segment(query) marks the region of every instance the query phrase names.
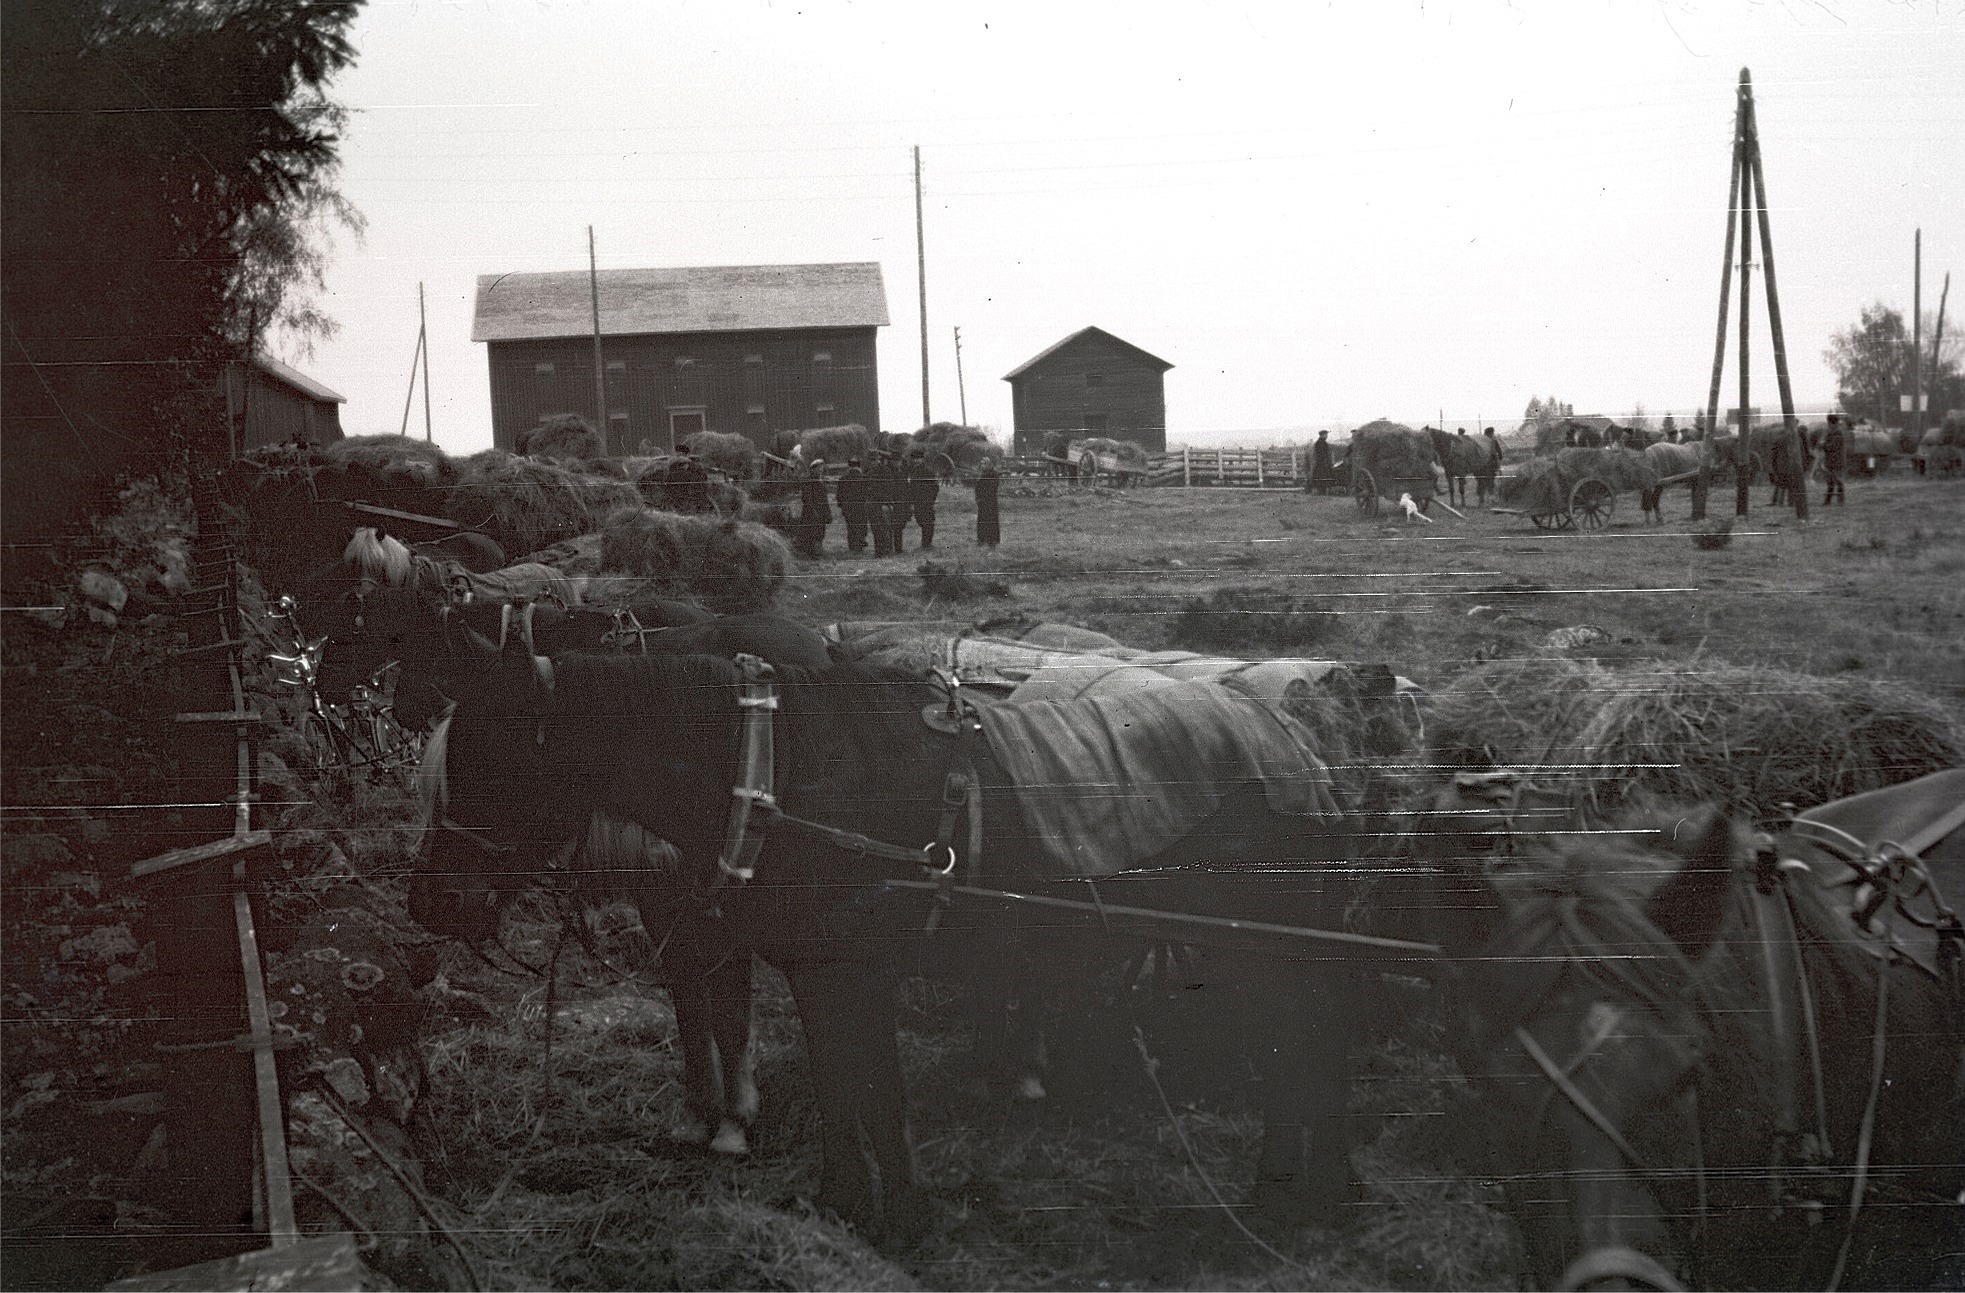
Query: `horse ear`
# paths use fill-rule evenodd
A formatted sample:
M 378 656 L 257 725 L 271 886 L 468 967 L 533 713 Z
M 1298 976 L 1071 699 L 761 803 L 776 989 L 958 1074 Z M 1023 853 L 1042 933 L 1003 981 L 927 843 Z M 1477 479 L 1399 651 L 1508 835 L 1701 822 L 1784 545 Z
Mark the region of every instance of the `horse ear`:
M 1654 924 L 1694 960 L 1709 948 L 1718 935 L 1736 863 L 1734 822 L 1726 813 L 1710 808 L 1675 822 L 1667 831 L 1667 849 L 1682 856 L 1682 866 L 1653 895 L 1648 908 Z

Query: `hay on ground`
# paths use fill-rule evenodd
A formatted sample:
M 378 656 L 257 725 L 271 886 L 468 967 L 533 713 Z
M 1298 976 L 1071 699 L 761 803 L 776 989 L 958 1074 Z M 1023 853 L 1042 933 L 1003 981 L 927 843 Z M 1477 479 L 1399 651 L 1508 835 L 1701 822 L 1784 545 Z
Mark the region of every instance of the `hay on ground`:
M 558 414 L 521 433 L 515 446 L 520 456 L 583 460 L 598 459 L 606 456 L 603 439 L 585 419 L 576 414 Z
M 451 492 L 449 515 L 492 536 L 508 552 L 528 553 L 600 529 L 605 518 L 618 508 L 637 505 L 641 499 L 633 483 L 587 474 L 556 463 L 529 457 L 482 458 L 482 467 L 463 479 Z
M 1433 697 L 1430 729 L 1435 764 L 1539 768 L 1546 779 L 1569 787 L 1574 801 L 1594 821 L 1608 820 L 1651 799 L 1682 803 L 1713 802 L 1734 805 L 1762 817 L 1787 802 L 1801 810 L 1965 762 L 1965 727 L 1945 706 L 1897 685 L 1850 677 L 1824 678 L 1765 667 L 1710 665 L 1687 669 L 1656 665 L 1616 669 L 1591 661 L 1550 657 L 1495 662 L 1465 675 Z
M 770 608 L 791 569 L 791 552 L 784 538 L 773 529 L 753 522 L 629 506 L 610 515 L 602 532 L 601 571 L 638 576 L 656 581 L 671 595 L 692 597 L 719 614 L 736 614 Z

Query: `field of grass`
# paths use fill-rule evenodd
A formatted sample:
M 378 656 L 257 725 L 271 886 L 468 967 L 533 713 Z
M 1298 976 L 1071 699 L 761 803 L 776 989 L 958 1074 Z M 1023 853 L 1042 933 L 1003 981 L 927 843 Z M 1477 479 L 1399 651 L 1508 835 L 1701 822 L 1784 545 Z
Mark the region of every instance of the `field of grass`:
M 459 1208 L 496 1284 L 577 1288 L 1512 1288 L 1515 1236 L 1482 1172 L 1481 1122 L 1465 1084 L 1438 1048 L 1439 1021 L 1417 982 L 1387 981 L 1352 1100 L 1368 1194 L 1344 1229 L 1277 1231 L 1229 1209 L 1249 1186 L 1260 1124 L 1218 1018 L 1179 991 L 1119 982 L 1110 965 L 1089 954 L 1054 1032 L 1052 1098 L 1032 1107 L 990 1097 L 949 987 L 916 981 L 905 990 L 903 1053 L 923 1174 L 941 1202 L 942 1227 L 913 1253 L 882 1255 L 798 1201 L 818 1184 L 816 1118 L 788 992 L 768 973 L 758 1001 L 764 1112 L 748 1161 L 720 1163 L 666 1140 L 681 1097 L 667 1001 L 577 959 L 561 987 L 548 1071 L 542 986 L 454 959 L 448 979 L 471 1005 L 427 1037 L 433 1092 L 423 1154 L 429 1181 Z M 966 491 L 944 491 L 936 551 L 878 559 L 845 555 L 836 525 L 823 560 L 797 566 L 785 608 L 806 621 L 974 621 L 1016 614 L 1096 628 L 1136 646 L 1381 661 L 1433 690 L 1483 661 L 1539 655 L 1551 630 L 1587 623 L 1609 635 L 1591 654 L 1606 664 L 1751 665 L 1888 680 L 1965 709 L 1965 488 L 1936 481 L 1851 482 L 1850 503 L 1798 525 L 1792 514 L 1757 505 L 1720 550 L 1696 548 L 1682 492 L 1668 499 L 1669 525 L 1647 528 L 1629 505 L 1603 534 L 1539 533 L 1523 518 L 1474 512 L 1428 525 L 1361 518 L 1348 498 L 1240 491 L 1073 491 L 1036 486 L 1005 490 L 1002 547 L 976 549 Z M 507 930 L 522 954 L 538 957 L 549 934 L 543 917 Z M 1167 1105 L 1140 1065 L 1135 1026 L 1156 1058 Z

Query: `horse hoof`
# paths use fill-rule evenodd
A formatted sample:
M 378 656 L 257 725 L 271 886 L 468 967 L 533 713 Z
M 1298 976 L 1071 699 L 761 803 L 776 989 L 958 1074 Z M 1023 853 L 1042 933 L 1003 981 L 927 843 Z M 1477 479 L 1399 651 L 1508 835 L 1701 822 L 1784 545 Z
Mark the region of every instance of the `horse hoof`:
M 709 1140 L 709 1147 L 712 1152 L 722 1156 L 734 1158 L 746 1156 L 749 1151 L 747 1136 L 744 1128 L 735 1122 L 726 1120 L 719 1128 L 714 1138 Z

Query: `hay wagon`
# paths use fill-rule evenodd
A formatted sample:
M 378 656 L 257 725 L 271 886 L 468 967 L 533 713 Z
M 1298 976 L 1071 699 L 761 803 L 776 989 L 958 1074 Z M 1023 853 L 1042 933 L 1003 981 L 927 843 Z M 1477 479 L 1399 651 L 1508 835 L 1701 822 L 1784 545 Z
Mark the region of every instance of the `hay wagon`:
M 1528 460 L 1519 472 L 1503 477 L 1498 490 L 1505 505 L 1490 508 L 1499 515 L 1526 515 L 1538 529 L 1599 531 L 1607 527 L 1615 511 L 1617 494 L 1624 491 L 1651 492 L 1664 484 L 1693 480 L 1698 471 L 1661 478 L 1646 465 L 1642 454 L 1629 450 L 1578 448 Z
M 1340 471 L 1348 470 L 1350 492 L 1361 514 L 1369 518 L 1378 515 L 1380 500 L 1396 504 L 1402 495 L 1410 495 L 1423 512 L 1428 510 L 1444 483 L 1444 474 L 1428 434 L 1386 421 L 1376 421 L 1359 428 L 1353 435 L 1347 460 Z
M 1148 467 L 1144 461 L 1131 461 L 1118 448 L 1110 447 L 1114 442 L 1094 439 L 1068 441 L 1061 451 L 1048 448 L 1043 455 L 1044 462 L 1084 483 L 1098 483 L 1102 478 L 1118 488 L 1139 483 L 1147 477 Z

